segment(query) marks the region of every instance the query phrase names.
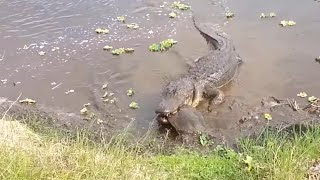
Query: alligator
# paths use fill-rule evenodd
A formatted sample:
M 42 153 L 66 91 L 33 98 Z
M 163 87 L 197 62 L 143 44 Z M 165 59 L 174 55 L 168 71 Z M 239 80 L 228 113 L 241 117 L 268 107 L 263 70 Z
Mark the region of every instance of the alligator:
M 236 51 L 234 46 L 229 36 L 213 27 L 213 25 L 209 23 L 199 23 L 193 15 L 194 25 L 201 35 L 206 39 L 207 43 L 211 48 L 208 54 L 196 60 L 193 66 L 189 68 L 188 73 L 187 73 L 176 80 L 169 82 L 165 87 L 162 93 L 162 98 L 159 105 L 155 110 L 160 124 L 169 124 L 173 125 L 175 129 L 183 130 L 184 128 L 180 127 L 182 123 L 171 122 L 178 118 L 170 118 L 182 109 L 184 109 L 182 113 L 185 118 L 181 121 L 187 121 L 191 120 L 194 121 L 194 118 L 187 118 L 188 111 L 184 110 L 190 107 L 197 107 L 202 100 L 209 99 L 208 109 L 211 109 L 211 106 L 221 104 L 224 100 L 224 93 L 219 89 L 232 81 L 235 76 L 242 61 L 242 60 Z M 194 116 L 194 111 L 192 111 L 192 116 Z

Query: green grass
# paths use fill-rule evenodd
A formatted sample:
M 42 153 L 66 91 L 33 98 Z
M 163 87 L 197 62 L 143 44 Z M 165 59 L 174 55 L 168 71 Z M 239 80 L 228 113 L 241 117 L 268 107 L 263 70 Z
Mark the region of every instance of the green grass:
M 46 134 L 38 132 L 28 126 L 15 121 L 8 121 L 0 120 L 0 179 L 115 179 L 220 179 L 304 179 L 305 175 L 313 160 L 319 158 L 320 152 L 320 127 L 304 132 L 300 131 L 285 133 L 269 132 L 255 139 L 245 139 L 239 142 L 238 152 L 219 146 L 204 154 L 194 150 L 177 147 L 174 153 L 164 153 L 163 146 L 152 142 L 147 149 L 144 144 L 138 143 L 128 145 L 125 141 L 125 136 L 120 135 L 109 141 L 94 142 L 84 132 L 71 137 L 63 136 L 55 131 L 50 131 Z M 248 164 L 243 163 L 247 156 L 252 157 L 253 161 L 249 163 L 253 168 L 248 171 Z

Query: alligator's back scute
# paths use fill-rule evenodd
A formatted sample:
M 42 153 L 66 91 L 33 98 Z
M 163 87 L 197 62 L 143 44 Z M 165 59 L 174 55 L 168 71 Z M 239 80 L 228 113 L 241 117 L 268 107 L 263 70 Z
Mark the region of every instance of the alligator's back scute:
M 215 43 L 211 45 L 216 49 L 213 49 L 206 55 L 202 57 L 196 62 L 194 67 L 189 70 L 188 76 L 193 76 L 193 78 L 211 83 L 210 85 L 218 88 L 225 85 L 232 80 L 237 72 L 238 67 L 241 61 L 229 36 L 208 23 L 202 23 L 196 22 L 196 18 L 193 18 L 195 26 L 200 32 L 204 36 L 208 43 Z

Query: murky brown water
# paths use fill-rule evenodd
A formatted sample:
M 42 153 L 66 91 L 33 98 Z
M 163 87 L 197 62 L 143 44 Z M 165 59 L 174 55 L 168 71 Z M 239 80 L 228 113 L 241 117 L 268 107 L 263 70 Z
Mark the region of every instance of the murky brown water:
M 147 128 L 154 116 L 154 109 L 158 102 L 161 89 L 169 79 L 173 78 L 187 69 L 186 63 L 207 53 L 207 46 L 204 40 L 193 27 L 190 17 L 190 10 L 179 14 L 179 18 L 169 20 L 168 15 L 172 1 L 165 3 L 153 0 L 99 0 L 95 1 L 73 0 L 66 1 L 60 0 L 17 0 L 13 1 L 5 0 L 0 0 L 0 58 L 4 55 L 0 63 L 0 79 L 8 81 L 0 85 L 0 94 L 14 100 L 22 91 L 22 98 L 32 98 L 45 105 L 55 107 L 70 112 L 79 112 L 83 104 L 90 102 L 99 96 L 92 91 L 99 90 L 104 83 L 108 82 L 110 91 L 114 92 L 117 99 L 117 105 L 108 105 L 106 109 L 123 116 L 135 117 L 139 129 Z M 245 62 L 235 83 L 227 90 L 226 94 L 235 98 L 239 98 L 252 105 L 258 103 L 262 97 L 270 95 L 285 97 L 295 97 L 298 92 L 303 90 L 320 97 L 319 91 L 320 85 L 318 81 L 320 65 L 314 62 L 314 57 L 319 56 L 320 28 L 320 3 L 313 1 L 268 1 L 228 0 L 227 7 L 237 15 L 223 28 L 231 35 L 240 54 Z M 175 47 L 164 53 L 154 53 L 148 52 L 148 45 L 168 38 L 173 38 L 179 42 Z M 208 17 L 212 12 L 212 2 L 207 0 L 188 1 L 196 11 Z M 115 47 L 135 47 L 135 53 L 115 57 L 108 52 L 101 50 L 106 44 Z M 138 23 L 141 28 L 137 30 L 127 29 L 122 23 L 115 21 L 116 16 L 126 15 L 127 23 Z M 233 123 L 225 118 L 215 118 L 211 125 L 226 128 Z M 282 28 L 277 24 L 283 19 L 293 20 L 297 22 L 296 27 Z M 259 19 L 260 12 L 275 12 L 277 17 L 269 19 Z M 94 30 L 100 27 L 107 27 L 111 32 L 107 35 L 97 35 Z M 129 110 L 128 105 L 132 101 L 139 102 L 140 110 Z M 130 98 L 125 95 L 128 88 L 133 88 L 136 92 L 134 97 Z M 65 92 L 72 89 L 76 92 L 67 94 Z M 42 56 L 38 55 L 40 51 L 47 52 Z M 13 83 L 22 82 L 13 87 Z M 119 114 L 118 109 L 123 110 Z M 55 47 L 59 48 L 52 52 Z

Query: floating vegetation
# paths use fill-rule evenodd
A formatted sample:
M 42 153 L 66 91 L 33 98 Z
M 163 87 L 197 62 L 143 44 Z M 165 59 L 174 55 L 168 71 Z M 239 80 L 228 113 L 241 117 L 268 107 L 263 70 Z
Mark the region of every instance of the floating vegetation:
M 130 108 L 133 109 L 138 109 L 139 108 L 138 103 L 134 102 L 131 102 L 129 105 Z
M 113 50 L 111 53 L 114 55 L 120 55 L 126 53 L 133 53 L 134 51 L 134 49 L 132 48 L 120 48 Z
M 116 98 L 114 98 L 109 101 L 111 104 L 112 104 L 116 102 Z
M 82 109 L 80 110 L 80 114 L 86 118 L 90 119 L 94 119 L 96 117 L 95 113 L 89 110 L 90 108 L 88 107 L 92 105 L 89 103 L 85 104 L 84 104 Z
M 176 18 L 177 16 L 178 15 L 174 12 L 170 12 L 172 13 L 169 13 L 169 17 L 172 18 Z
M 132 48 L 126 48 L 124 49 L 126 53 L 130 53 L 134 52 L 134 49 Z
M 269 18 L 276 17 L 276 14 L 273 12 L 272 12 L 268 14 L 262 13 L 260 14 L 260 18 Z
M 133 23 L 125 25 L 128 27 L 126 28 L 134 29 L 138 29 L 139 27 L 139 25 L 135 23 Z
M 124 53 L 125 53 L 125 49 L 123 48 L 119 48 L 114 50 L 111 52 L 113 55 L 120 55 Z
M 50 50 L 53 52 L 60 49 L 59 47 L 54 47 Z
M 0 80 L 3 84 L 6 84 L 8 80 L 7 79 L 4 79 Z
M 95 30 L 96 33 L 101 34 L 108 34 L 110 31 L 108 29 L 104 28 L 105 29 L 99 28 Z
M 270 18 L 275 17 L 276 17 L 276 14 L 274 12 L 270 12 L 272 13 L 269 13 L 269 17 L 272 17 Z
M 45 55 L 45 52 L 43 51 L 41 51 L 37 53 L 41 56 Z
M 308 96 L 308 101 L 311 103 L 316 103 L 319 99 L 318 98 L 314 96 L 310 96 L 309 98 Z
M 108 51 L 114 48 L 111 46 L 110 46 L 107 45 L 103 47 L 103 50 L 106 50 Z
M 85 107 L 81 109 L 80 112 L 81 115 L 87 115 L 88 114 L 88 110 L 87 107 Z
M 133 96 L 134 94 L 134 92 L 132 88 L 131 88 L 127 90 L 127 96 Z
M 23 100 L 18 101 L 20 102 L 18 103 L 29 104 L 35 104 L 36 102 L 36 101 L 32 99 L 27 98 Z
M 108 83 L 104 83 L 106 84 L 103 84 L 101 89 L 103 89 L 103 90 L 107 88 L 108 87 Z
M 236 15 L 234 13 L 230 12 L 226 12 L 226 14 L 225 14 L 227 18 L 232 18 Z
M 269 121 L 270 120 L 272 120 L 272 116 L 270 114 L 266 113 L 265 112 L 264 117 L 265 119 Z
M 99 119 L 97 119 L 97 124 L 102 124 L 103 122 L 103 120 Z
M 172 47 L 174 47 L 172 46 L 178 42 L 172 39 L 168 39 L 163 41 L 162 41 L 158 44 L 155 43 L 149 46 L 149 51 L 153 52 L 157 52 L 161 51 L 159 52 L 165 51 L 171 48 Z
M 83 105 L 83 107 L 87 107 L 91 106 L 91 103 L 87 103 Z
M 282 27 L 293 26 L 297 23 L 296 22 L 289 20 L 291 21 L 282 20 L 280 23 L 280 24 Z
M 67 91 L 66 90 L 65 94 L 74 93 L 76 91 L 72 89 Z
M 111 92 L 110 94 L 107 90 L 102 97 L 103 98 L 109 97 L 113 95 L 115 94 Z
M 123 16 L 119 16 L 118 18 L 117 16 L 117 21 L 124 23 L 125 23 L 125 17 Z
M 300 92 L 300 93 L 296 95 L 299 97 L 304 98 L 308 96 L 306 92 Z
M 191 8 L 191 6 L 181 3 L 179 2 L 181 1 L 174 1 L 172 5 L 171 6 L 171 7 L 181 10 L 187 10 Z

